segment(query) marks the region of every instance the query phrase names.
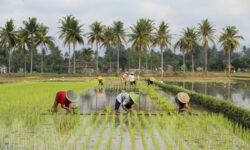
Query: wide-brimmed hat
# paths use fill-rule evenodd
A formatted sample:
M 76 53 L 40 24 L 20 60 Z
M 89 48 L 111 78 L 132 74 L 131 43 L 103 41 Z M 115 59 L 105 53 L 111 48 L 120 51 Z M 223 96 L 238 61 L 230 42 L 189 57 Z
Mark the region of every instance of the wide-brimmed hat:
M 177 95 L 177 99 L 182 103 L 188 103 L 190 100 L 190 98 L 188 94 L 184 92 L 179 92 Z
M 76 92 L 72 90 L 68 90 L 66 93 L 66 98 L 71 102 L 75 102 L 79 101 L 79 96 Z
M 103 77 L 102 76 L 98 76 L 97 80 L 98 79 L 99 80 L 103 80 Z
M 126 70 L 125 74 L 129 74 L 128 70 L 127 72 Z
M 155 78 L 154 77 L 150 77 L 149 80 L 151 81 L 155 81 Z
M 138 103 L 139 99 L 139 95 L 134 92 L 130 92 L 129 95 L 131 99 L 132 99 L 134 103 Z
M 133 72 L 129 73 L 133 75 L 135 73 Z

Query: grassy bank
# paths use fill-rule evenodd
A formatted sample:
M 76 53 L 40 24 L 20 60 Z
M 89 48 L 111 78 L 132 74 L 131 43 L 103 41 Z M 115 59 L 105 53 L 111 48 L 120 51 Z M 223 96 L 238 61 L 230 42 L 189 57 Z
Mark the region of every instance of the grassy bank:
M 179 92 L 183 91 L 187 92 L 190 96 L 191 100 L 191 102 L 194 102 L 203 106 L 214 112 L 218 113 L 222 113 L 225 116 L 229 118 L 229 119 L 250 129 L 250 111 L 246 109 L 242 108 L 231 103 L 222 99 L 216 98 L 215 97 L 202 94 L 193 92 L 189 90 L 173 85 L 165 84 L 159 82 L 155 82 L 155 84 L 162 88 L 164 90 L 166 90 L 172 92 L 173 94 L 177 94 Z

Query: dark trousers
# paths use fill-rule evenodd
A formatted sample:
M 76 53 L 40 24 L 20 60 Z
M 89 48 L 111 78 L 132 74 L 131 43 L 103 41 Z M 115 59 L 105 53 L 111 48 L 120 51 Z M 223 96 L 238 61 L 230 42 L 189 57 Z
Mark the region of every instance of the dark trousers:
M 130 81 L 130 84 L 131 86 L 134 85 L 136 86 L 136 81 Z
M 119 110 L 119 108 L 121 104 L 116 98 L 115 106 L 115 110 Z

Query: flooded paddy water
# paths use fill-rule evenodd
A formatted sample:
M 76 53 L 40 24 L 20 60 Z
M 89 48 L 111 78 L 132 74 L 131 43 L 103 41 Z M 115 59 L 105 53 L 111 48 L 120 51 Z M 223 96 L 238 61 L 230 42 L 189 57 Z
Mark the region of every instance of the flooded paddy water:
M 107 88 L 92 88 L 85 92 L 85 93 L 81 94 L 81 100 L 77 103 L 80 107 L 80 114 L 89 114 L 94 112 L 96 113 L 100 112 L 104 112 L 106 109 L 110 109 L 114 110 L 116 97 L 120 92 L 125 91 L 125 92 L 134 91 L 139 95 L 139 99 L 138 103 L 133 105 L 133 110 L 139 111 L 143 111 L 145 113 L 153 113 L 160 112 L 160 110 L 161 102 L 153 103 L 149 96 L 145 93 L 140 92 L 138 89 L 128 90 L 122 89 L 124 90 L 118 90 Z M 157 90 L 159 95 L 158 96 L 158 100 L 160 96 L 165 98 L 165 100 L 169 102 L 174 104 L 175 102 L 175 97 L 169 93 L 167 93 L 158 88 Z M 191 103 L 191 109 L 195 112 L 202 112 L 207 111 L 206 109 L 200 106 L 193 103 Z M 123 111 L 121 107 L 119 111 Z

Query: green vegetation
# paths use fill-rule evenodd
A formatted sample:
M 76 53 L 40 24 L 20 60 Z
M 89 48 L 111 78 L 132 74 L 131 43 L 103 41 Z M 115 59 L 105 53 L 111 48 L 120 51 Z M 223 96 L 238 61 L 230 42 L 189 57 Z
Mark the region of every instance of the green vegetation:
M 159 94 L 159 90 L 157 90 L 157 86 L 151 85 L 152 86 L 147 86 L 143 83 L 142 82 L 138 82 L 137 84 L 137 88 L 139 88 L 139 89 L 142 93 L 146 93 L 154 104 L 159 104 L 160 106 L 160 110 L 171 110 L 175 109 L 175 105 L 167 100 L 166 97 L 162 96 Z
M 1 85 L 0 90 L 4 91 L 0 95 L 0 110 L 1 114 L 0 133 L 0 149 L 71 149 L 79 149 L 83 148 L 90 149 L 105 149 L 109 150 L 114 149 L 127 149 L 127 144 L 131 144 L 132 149 L 161 149 L 165 147 L 169 149 L 215 149 L 219 147 L 222 149 L 250 149 L 250 130 L 242 127 L 240 124 L 236 124 L 227 119 L 222 114 L 208 113 L 199 113 L 195 115 L 178 115 L 165 111 L 165 109 L 158 113 L 154 114 L 134 111 L 128 114 L 121 113 L 117 115 L 110 107 L 106 107 L 104 113 L 102 111 L 96 114 L 85 115 L 73 114 L 65 114 L 64 109 L 55 114 L 48 114 L 47 109 L 51 108 L 55 95 L 56 91 L 61 90 L 73 89 L 80 93 L 84 93 L 87 89 L 95 86 L 97 82 L 92 81 L 90 82 L 28 82 L 5 84 Z M 147 86 L 139 81 L 138 86 L 151 97 L 157 96 L 159 94 L 156 86 Z M 161 98 L 156 102 L 166 101 L 169 103 L 166 99 Z
M 6 72 L 41 73 L 45 72 L 50 73 L 93 73 L 94 65 L 96 73 L 102 72 L 119 74 L 120 70 L 125 71 L 129 69 L 133 69 L 138 68 L 139 73 L 155 72 L 164 77 L 164 71 L 169 70 L 166 66 L 171 65 L 174 71 L 200 71 L 204 69 L 206 71 L 218 71 L 222 72 L 227 69 L 227 64 L 232 64 L 235 70 L 248 72 L 250 67 L 249 65 L 250 48 L 243 45 L 243 55 L 239 52 L 232 52 L 241 45 L 239 40 L 243 39 L 238 30 L 235 26 L 227 26 L 223 28 L 218 40 L 215 42 L 216 28 L 208 19 L 203 20 L 195 27 L 185 27 L 184 32 L 176 44 L 170 42 L 176 38 L 176 34 L 171 31 L 171 27 L 166 22 L 162 22 L 158 25 L 155 21 L 147 18 L 138 19 L 136 23 L 125 29 L 123 21 L 115 21 L 110 25 L 105 25 L 99 21 L 94 21 L 88 28 L 84 25 L 75 17 L 70 14 L 59 19 L 58 31 L 59 33 L 58 37 L 49 35 L 49 27 L 40 22 L 36 17 L 30 17 L 26 20 L 24 20 L 22 26 L 16 27 L 14 20 L 7 20 L 5 26 L 0 28 L 0 65 L 8 67 Z M 57 39 L 62 40 L 63 46 L 68 47 L 68 52 L 63 52 L 56 43 Z M 176 54 L 174 49 L 169 46 L 174 44 L 183 54 Z M 105 47 L 105 52 L 103 57 L 99 56 L 98 52 L 101 47 Z M 216 43 L 221 43 L 222 50 L 216 48 L 216 44 L 209 45 L 209 42 Z M 84 42 L 84 35 L 87 35 L 88 42 Z M 227 53 L 228 57 L 224 54 L 223 50 Z M 77 44 L 80 49 L 76 50 Z M 224 62 L 227 58 L 229 63 Z M 85 30 L 90 32 L 84 34 Z M 145 71 L 140 70 L 145 67 Z M 127 48 L 126 44 L 131 46 Z M 87 47 L 83 44 L 87 43 Z M 71 64 L 72 59 L 74 63 Z

